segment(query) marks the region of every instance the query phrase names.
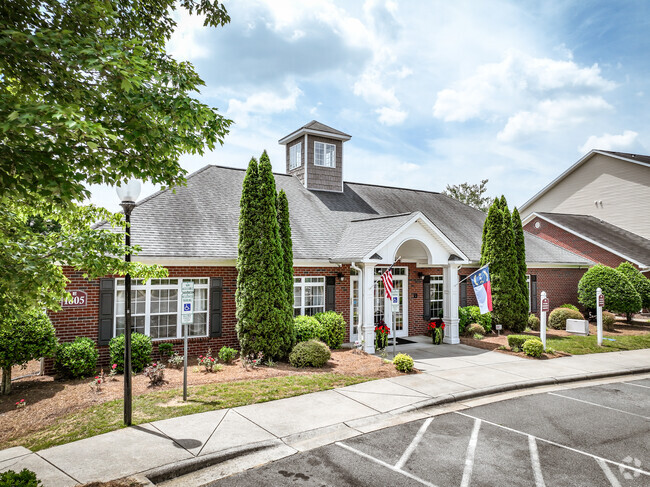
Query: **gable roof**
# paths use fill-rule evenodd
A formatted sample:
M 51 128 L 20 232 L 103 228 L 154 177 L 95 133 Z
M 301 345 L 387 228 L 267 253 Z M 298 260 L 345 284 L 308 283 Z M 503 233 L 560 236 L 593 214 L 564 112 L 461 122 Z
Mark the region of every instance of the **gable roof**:
M 587 241 L 613 253 L 631 262 L 644 267 L 650 267 L 650 240 L 592 216 L 585 215 L 539 212 L 533 214 Z
M 650 156 L 628 153 L 610 151 L 598 150 L 594 149 L 588 153 L 553 180 L 546 186 L 527 201 L 519 208 L 519 212 L 524 214 L 528 207 L 560 182 L 567 176 L 594 156 L 594 155 L 599 154 L 618 159 L 650 168 Z
M 443 194 L 425 191 L 356 183 L 344 183 L 344 191 L 340 193 L 307 190 L 296 177 L 275 173 L 276 189 L 285 191 L 289 202 L 294 260 L 329 261 L 337 254 L 342 256 L 349 251 L 363 251 L 374 240 L 377 227 L 381 227 L 384 238 L 391 234 L 386 230 L 398 228 L 420 211 L 445 238 L 451 242 L 473 263 L 480 259 L 482 228 L 485 214 Z M 140 257 L 158 257 L 231 260 L 237 257 L 239 206 L 245 170 L 220 166 L 207 166 L 187 177 L 187 185 L 161 191 L 139 202 L 131 214 L 132 243 L 141 247 Z M 527 261 L 538 263 L 561 263 L 573 265 L 591 265 L 591 261 L 536 237 L 526 234 Z
M 306 133 L 308 134 L 321 135 L 345 141 L 351 139 L 351 136 L 345 133 L 314 120 L 308 123 L 286 136 L 278 140 L 279 144 L 285 144 L 301 136 Z

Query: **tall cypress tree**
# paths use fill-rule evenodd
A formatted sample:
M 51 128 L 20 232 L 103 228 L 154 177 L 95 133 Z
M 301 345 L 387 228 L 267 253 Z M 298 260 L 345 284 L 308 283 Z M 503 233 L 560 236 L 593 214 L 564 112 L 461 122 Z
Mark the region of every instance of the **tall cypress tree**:
M 286 293 L 286 311 L 287 315 L 285 319 L 291 323 L 293 319 L 293 303 L 294 299 L 293 292 L 293 261 L 292 240 L 290 222 L 289 205 L 287 197 L 283 189 L 278 193 L 277 204 L 277 212 L 279 227 L 279 232 L 283 256 L 283 265 Z
M 480 265 L 483 266 L 491 262 L 492 260 L 494 249 L 495 239 L 498 240 L 497 235 L 500 231 L 501 222 L 500 207 L 500 200 L 497 198 L 490 208 L 487 216 L 484 222 L 482 241 L 481 256 Z
M 518 262 L 515 249 L 511 215 L 504 198 L 502 196 L 502 205 L 506 205 L 502 211 L 503 218 L 500 251 L 499 266 L 499 272 L 501 279 L 501 286 L 498 306 L 501 317 L 501 322 L 513 331 L 518 332 L 523 331 L 527 322 L 526 320 L 520 322 L 517 318 L 517 311 L 520 307 L 520 303 L 518 303 L 519 290 L 518 279 Z
M 516 207 L 512 213 L 512 225 L 514 237 L 514 246 L 517 263 L 517 268 L 518 272 L 517 277 L 519 291 L 519 295 L 517 301 L 518 304 L 517 317 L 518 322 L 527 323 L 529 304 L 529 300 L 528 287 L 526 279 L 527 270 L 524 233 L 520 215 Z

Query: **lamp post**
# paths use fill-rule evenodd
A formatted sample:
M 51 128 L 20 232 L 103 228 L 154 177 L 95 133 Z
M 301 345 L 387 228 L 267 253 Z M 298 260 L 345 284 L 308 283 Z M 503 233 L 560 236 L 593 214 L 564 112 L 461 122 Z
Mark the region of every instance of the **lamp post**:
M 125 328 L 124 332 L 125 336 L 124 359 L 124 424 L 129 427 L 132 423 L 132 389 L 131 344 L 131 276 L 127 273 L 125 277 Z M 130 247 L 130 219 L 131 213 L 136 204 L 137 199 L 140 193 L 141 185 L 139 181 L 130 179 L 127 183 L 116 188 L 118 196 L 121 201 L 120 205 L 123 209 L 125 217 L 125 246 Z M 127 249 L 125 256 L 125 262 L 131 262 L 131 256 Z

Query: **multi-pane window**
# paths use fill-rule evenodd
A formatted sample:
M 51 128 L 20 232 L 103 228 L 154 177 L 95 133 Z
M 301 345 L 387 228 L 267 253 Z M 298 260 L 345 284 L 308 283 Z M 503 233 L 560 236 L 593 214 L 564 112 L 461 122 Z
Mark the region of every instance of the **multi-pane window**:
M 289 148 L 289 169 L 293 169 L 301 165 L 301 154 L 302 156 L 301 147 L 301 142 L 298 142 Z
M 530 275 L 526 275 L 526 283 L 528 291 L 528 312 L 531 313 L 531 280 Z
M 325 277 L 294 277 L 294 316 L 304 315 L 311 316 L 319 312 L 325 312 Z
M 336 146 L 333 144 L 324 143 L 320 142 L 314 142 L 314 164 L 317 166 L 321 166 L 335 168 Z
M 442 318 L 444 313 L 443 303 L 444 301 L 444 283 L 442 275 L 432 275 L 430 278 L 430 306 L 431 318 Z
M 132 330 L 148 335 L 153 339 L 170 339 L 183 337 L 183 327 L 181 323 L 181 290 L 183 281 L 194 281 L 194 302 L 193 323 L 188 326 L 188 336 L 207 336 L 208 293 L 209 278 L 190 278 L 186 279 L 172 278 L 165 279 L 152 279 L 145 284 L 140 280 L 132 280 Z M 117 279 L 116 284 L 115 335 L 124 333 L 125 320 L 124 316 L 125 312 L 124 279 Z

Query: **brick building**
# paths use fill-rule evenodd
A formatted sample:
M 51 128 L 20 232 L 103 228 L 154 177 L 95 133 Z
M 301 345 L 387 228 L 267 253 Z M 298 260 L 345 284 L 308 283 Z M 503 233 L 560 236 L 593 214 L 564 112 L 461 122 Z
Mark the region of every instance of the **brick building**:
M 348 324 L 346 341 L 363 340 L 367 351 L 372 351 L 375 323 L 384 318 L 384 292 L 379 275 L 394 262 L 394 283 L 400 302 L 395 321 L 396 337 L 423 334 L 430 319 L 442 316 L 446 323 L 444 342 L 458 344 L 458 307 L 475 303 L 473 292 L 461 279 L 478 267 L 484 214 L 442 194 L 424 191 L 347 182 L 343 181 L 343 144 L 351 136 L 314 121 L 280 140 L 286 147 L 286 174 L 275 174 L 277 190 L 284 189 L 289 201 L 294 257 L 294 315 L 333 310 L 341 313 Z M 235 328 L 235 297 L 239 204 L 245 170 L 218 166 L 207 166 L 187 177 L 187 186 L 161 191 L 140 201 L 132 212 L 131 239 L 143 249 L 134 259 L 144 263 L 164 265 L 169 271 L 169 278 L 133 282 L 132 303 L 133 329 L 150 335 L 155 341 L 170 341 L 181 345 L 180 295 L 183 281 L 194 281 L 194 322 L 189 328 L 191 355 L 228 345 L 237 347 Z M 66 342 L 81 334 L 96 339 L 105 364 L 109 339 L 124 330 L 124 279 L 113 275 L 89 282 L 68 268 L 69 289 L 87 293 L 86 306 L 67 307 L 51 316 L 59 338 Z M 548 291 L 552 305 L 576 301 L 577 282 L 592 261 L 527 232 L 525 236 L 532 312 L 537 312 L 537 297 L 542 290 Z

